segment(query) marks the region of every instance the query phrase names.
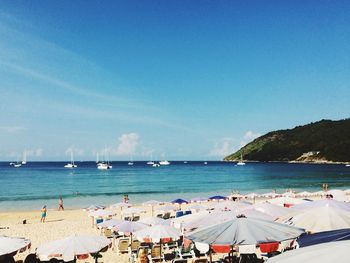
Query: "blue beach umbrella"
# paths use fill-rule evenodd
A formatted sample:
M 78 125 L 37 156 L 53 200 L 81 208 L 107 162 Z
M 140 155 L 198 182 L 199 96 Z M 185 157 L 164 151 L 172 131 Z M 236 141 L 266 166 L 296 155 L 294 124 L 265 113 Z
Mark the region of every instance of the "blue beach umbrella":
M 179 198 L 174 200 L 170 203 L 176 204 L 180 204 L 180 205 L 184 203 L 188 204 L 187 203 L 189 202 L 183 199 Z
M 330 231 L 326 231 L 313 234 L 305 234 L 301 236 L 298 240 L 299 246 L 301 247 L 305 247 L 318 244 L 344 240 L 350 240 L 350 229 L 348 228 L 346 229 L 342 229 Z
M 210 197 L 207 199 L 212 200 L 226 200 L 227 198 L 228 197 L 217 195 L 215 196 Z

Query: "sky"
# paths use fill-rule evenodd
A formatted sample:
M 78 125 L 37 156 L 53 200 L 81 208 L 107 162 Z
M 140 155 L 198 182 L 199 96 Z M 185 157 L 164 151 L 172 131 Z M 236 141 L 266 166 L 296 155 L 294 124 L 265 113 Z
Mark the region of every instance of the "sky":
M 272 130 L 289 128 L 323 119 L 341 119 L 350 117 L 350 1 L 181 1 L 91 1 L 36 1 L 1 0 L 0 5 L 0 160 L 17 160 L 25 149 L 29 160 L 67 160 L 72 150 L 76 160 L 93 160 L 106 149 L 112 160 L 149 160 L 153 154 L 153 159 L 184 160 L 219 160 L 255 138 Z

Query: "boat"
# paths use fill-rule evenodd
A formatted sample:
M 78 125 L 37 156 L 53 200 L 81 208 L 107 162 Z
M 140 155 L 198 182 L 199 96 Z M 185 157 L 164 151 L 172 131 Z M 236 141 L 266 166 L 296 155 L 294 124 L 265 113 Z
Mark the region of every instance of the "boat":
M 160 164 L 156 163 L 155 163 L 151 166 L 154 167 L 160 167 Z
M 97 162 L 97 169 L 103 170 L 107 170 L 112 169 L 112 165 L 108 164 L 110 163 L 103 162 L 99 162 L 98 164 Z
M 146 163 L 148 165 L 152 165 L 156 163 L 153 161 L 153 155 L 151 152 L 151 160 Z
M 27 155 L 26 157 L 26 151 L 24 151 L 23 154 L 23 156 L 21 164 L 25 165 L 26 163 L 27 165 L 27 157 L 26 159 Z
M 209 164 L 205 161 L 204 164 L 205 165 Z
M 130 160 L 128 163 L 129 166 L 133 166 L 134 164 L 132 157 L 131 155 Z
M 73 153 L 73 151 L 71 151 L 71 162 L 65 165 L 64 164 L 64 168 L 77 168 L 77 166 L 74 162 Z
M 19 163 L 15 163 L 14 162 L 13 167 L 18 168 L 22 166 L 22 163 L 21 163 L 17 162 Z
M 243 157 L 241 152 L 241 156 L 240 161 L 235 165 L 239 166 L 243 166 L 247 164 L 243 162 Z
M 350 164 L 346 164 L 346 167 L 350 167 Z
M 166 160 L 163 160 L 159 162 L 159 165 L 165 166 L 170 165 L 170 162 Z
M 189 162 L 185 161 L 182 163 L 186 164 Z

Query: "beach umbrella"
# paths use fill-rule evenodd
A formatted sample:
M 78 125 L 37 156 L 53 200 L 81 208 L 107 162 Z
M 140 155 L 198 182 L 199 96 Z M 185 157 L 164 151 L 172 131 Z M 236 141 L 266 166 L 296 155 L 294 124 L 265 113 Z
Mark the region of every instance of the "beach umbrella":
M 117 225 L 125 221 L 121 220 L 113 219 L 108 219 L 110 220 L 106 220 L 98 224 L 97 223 L 97 227 L 102 228 L 112 228 Z
M 294 210 L 291 208 L 286 208 L 273 204 L 266 202 L 261 202 L 263 203 L 258 203 L 253 205 L 249 207 L 246 208 L 249 209 L 254 209 L 258 211 L 266 214 L 271 216 L 276 219 L 280 217 L 288 214 L 293 212 Z
M 324 206 L 322 207 L 317 207 L 299 211 L 297 211 L 292 214 L 287 215 L 283 218 L 282 218 L 277 221 L 290 225 L 298 227 L 303 228 L 307 231 L 314 233 L 318 232 L 334 230 L 348 228 L 350 228 L 350 212 L 342 209 L 328 206 Z
M 258 194 L 254 193 L 248 193 L 250 194 L 246 194 L 245 197 L 251 199 L 253 199 L 259 196 Z
M 113 204 L 109 207 L 112 209 L 117 209 L 121 208 L 119 209 L 127 208 L 132 206 L 132 204 L 121 202 Z
M 208 201 L 208 199 L 203 197 L 196 197 L 191 199 L 190 198 L 190 202 L 201 202 Z
M 197 213 L 185 215 L 181 217 L 170 219 L 171 225 L 172 225 L 176 228 L 180 229 L 187 226 L 185 225 L 187 224 L 195 220 L 196 220 L 204 215 L 210 214 L 208 213 L 210 212 L 205 210 Z
M 178 209 L 178 208 L 172 205 L 161 205 L 163 206 L 159 206 L 159 207 L 155 209 L 158 211 L 165 212 L 174 211 Z
M 281 196 L 283 197 L 279 197 L 267 200 L 267 202 L 281 206 L 289 206 L 293 205 L 300 204 L 307 202 L 307 201 L 300 199 L 291 197 L 287 197 Z
M 227 210 L 233 211 L 237 211 L 250 207 L 251 205 L 252 204 L 240 201 L 238 202 L 232 201 L 226 200 L 228 201 L 218 202 L 210 204 L 210 208 L 212 208 L 216 210 L 229 211 Z
M 208 209 L 207 208 L 207 207 L 202 205 L 196 204 L 195 204 L 188 206 L 187 209 L 190 210 L 200 211 Z
M 122 214 L 125 215 L 130 215 L 139 214 L 145 212 L 145 210 L 141 208 L 130 207 L 132 208 L 128 208 L 122 211 Z
M 83 209 L 85 211 L 92 211 L 104 209 L 107 207 L 100 205 L 91 205 Z
M 296 205 L 292 208 L 296 209 L 300 209 L 300 210 L 313 208 L 320 207 L 332 207 L 342 209 L 350 212 L 350 203 L 347 203 L 330 199 L 322 199 L 324 200 L 320 200 L 311 202 L 306 202 L 302 204 Z
M 147 225 L 143 223 L 130 221 L 123 221 L 122 223 L 118 224 L 117 225 L 113 227 L 113 230 L 117 232 L 128 233 L 132 233 L 136 231 L 140 230 L 146 227 L 147 227 Z
M 280 195 L 274 192 L 270 192 L 262 194 L 259 196 L 273 198 L 280 196 Z
M 151 200 L 147 201 L 141 204 L 146 205 L 148 205 L 153 206 L 162 204 L 165 202 L 161 202 L 156 200 Z
M 233 193 L 235 194 L 231 194 L 231 195 L 227 197 L 230 199 L 241 199 L 245 197 L 244 195 L 237 193 Z
M 336 241 L 346 240 L 350 240 L 350 228 L 346 228 L 348 229 L 342 229 L 330 231 L 326 231 L 313 234 L 303 234 L 303 235 L 299 237 L 297 241 L 299 245 L 299 247 L 304 247 L 325 243 Z
M 61 258 L 65 261 L 73 261 L 76 256 L 89 254 L 93 253 L 97 253 L 111 245 L 111 241 L 104 236 L 92 235 L 73 235 L 66 238 L 58 240 L 42 245 L 37 248 L 36 253 L 41 260 L 46 260 L 50 258 Z
M 138 239 L 143 240 L 147 239 L 146 240 L 154 242 L 160 242 L 162 238 L 163 239 L 167 239 L 178 240 L 182 234 L 179 230 L 171 226 L 167 225 L 156 225 L 154 226 L 148 227 L 141 230 L 135 232 L 134 234 Z
M 227 198 L 228 197 L 217 195 L 216 196 L 212 196 L 207 199 L 212 200 L 218 200 L 216 201 L 222 200 L 226 200 Z
M 146 217 L 148 218 L 144 218 L 139 221 L 139 222 L 150 226 L 155 225 L 169 225 L 170 221 L 162 219 L 163 218 L 155 217 Z
M 180 205 L 185 203 L 186 204 L 189 202 L 183 199 L 179 198 L 174 200 L 170 203 L 177 204 L 179 204 Z
M 28 239 L 17 237 L 0 236 L 0 256 L 4 255 L 11 254 L 18 251 L 23 251 L 28 248 L 30 248 L 31 243 L 32 242 Z
M 211 245 L 227 245 L 231 246 L 236 245 L 251 245 L 270 242 L 278 242 L 293 239 L 299 237 L 305 230 L 270 221 L 261 220 L 253 218 L 238 217 L 228 221 L 191 232 L 187 236 L 191 241 L 205 243 Z
M 317 263 L 327 263 L 331 262 L 342 263 L 349 263 L 349 253 L 350 241 L 346 240 L 348 241 L 343 241 L 326 243 L 307 247 L 285 252 L 277 256 L 268 259 L 266 263 L 294 263 L 298 262 Z
M 302 191 L 304 192 L 297 193 L 296 196 L 301 197 L 308 197 L 312 195 L 312 193 L 307 191 Z
M 111 217 L 114 213 L 111 211 L 99 209 L 100 210 L 96 210 L 89 213 L 89 216 L 92 217 L 98 218 L 105 217 Z
M 289 197 L 294 198 L 295 197 L 295 193 L 294 193 L 291 191 L 287 191 L 283 193 L 282 196 L 283 197 Z

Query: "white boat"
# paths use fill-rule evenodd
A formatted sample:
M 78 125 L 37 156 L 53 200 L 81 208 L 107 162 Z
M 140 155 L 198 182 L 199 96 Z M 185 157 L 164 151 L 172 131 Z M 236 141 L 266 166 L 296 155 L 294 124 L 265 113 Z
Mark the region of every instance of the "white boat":
M 350 164 L 346 164 L 346 167 L 350 167 Z
M 205 165 L 209 164 L 205 161 L 204 164 Z
M 159 162 L 159 165 L 165 166 L 170 165 L 170 161 L 169 163 L 167 160 L 163 160 Z
M 235 165 L 239 166 L 243 166 L 247 164 L 243 162 L 243 157 L 241 152 L 241 156 L 240 161 Z
M 22 163 L 23 165 L 27 163 L 26 152 L 25 150 L 23 153 Z
M 154 167 L 160 167 L 160 164 L 156 163 L 155 163 L 151 166 Z
M 112 169 L 112 165 L 111 165 L 108 163 L 103 162 L 99 162 L 98 164 L 97 162 L 97 169 L 103 170 L 107 170 Z
M 16 163 L 12 165 L 14 166 L 12 167 L 18 168 L 22 166 L 22 164 L 20 163 Z
M 133 166 L 135 164 L 131 161 L 129 162 L 128 163 L 129 166 Z
M 182 163 L 186 164 L 189 162 L 185 161 Z
M 65 165 L 64 168 L 77 168 L 77 166 L 78 165 L 74 164 L 73 151 L 71 151 L 71 162 Z

